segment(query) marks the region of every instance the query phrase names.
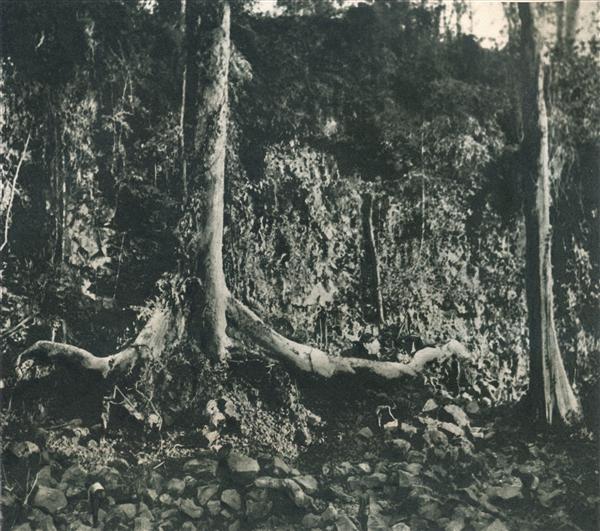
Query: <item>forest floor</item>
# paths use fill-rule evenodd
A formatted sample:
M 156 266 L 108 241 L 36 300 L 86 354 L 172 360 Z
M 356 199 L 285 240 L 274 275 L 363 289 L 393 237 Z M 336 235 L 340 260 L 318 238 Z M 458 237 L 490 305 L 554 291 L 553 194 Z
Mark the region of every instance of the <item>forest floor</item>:
M 51 418 L 27 422 L 22 415 L 4 426 L 2 469 L 2 529 L 82 530 L 95 528 L 147 530 L 241 529 L 420 530 L 595 530 L 599 528 L 598 447 L 595 441 L 562 433 L 544 432 L 522 423 L 514 407 L 489 408 L 465 395 L 455 398 L 428 390 L 422 383 L 382 387 L 360 387 L 351 381 L 324 383 L 310 380 L 295 388 L 304 405 L 268 403 L 265 384 L 253 396 L 255 406 L 243 406 L 234 399 L 213 401 L 211 413 L 218 443 L 202 449 L 189 430 L 172 428 L 153 434 L 121 426 L 108 432 L 85 420 Z M 292 426 L 304 426 L 298 432 L 289 431 Z

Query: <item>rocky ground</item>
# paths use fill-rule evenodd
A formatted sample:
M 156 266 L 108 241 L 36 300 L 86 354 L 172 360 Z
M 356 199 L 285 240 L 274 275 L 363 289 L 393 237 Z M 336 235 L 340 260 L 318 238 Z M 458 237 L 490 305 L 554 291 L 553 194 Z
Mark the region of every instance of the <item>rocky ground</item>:
M 504 414 L 484 408 L 474 400 L 437 397 L 413 405 L 409 418 L 400 419 L 396 409 L 380 405 L 370 417 L 354 407 L 331 409 L 327 418 L 319 419 L 324 431 L 293 463 L 288 457 L 251 449 L 239 450 L 233 442 L 222 446 L 218 451 L 185 447 L 168 438 L 135 447 L 75 420 L 63 424 L 37 427 L 3 441 L 3 529 L 36 530 L 132 529 L 137 530 L 253 529 L 404 530 L 501 530 L 597 529 L 598 503 L 597 447 L 592 443 L 549 434 L 529 435 L 508 410 Z

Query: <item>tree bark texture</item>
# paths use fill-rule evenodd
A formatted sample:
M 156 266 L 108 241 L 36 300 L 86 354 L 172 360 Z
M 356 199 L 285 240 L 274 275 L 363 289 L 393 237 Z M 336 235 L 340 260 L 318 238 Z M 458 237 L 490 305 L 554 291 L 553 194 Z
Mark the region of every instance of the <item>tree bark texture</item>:
M 365 193 L 363 197 L 361 208 L 363 255 L 362 271 L 364 299 L 366 310 L 366 320 L 371 323 L 376 324 L 381 326 L 385 320 L 381 288 L 380 270 L 373 223 L 373 209 L 374 199 L 372 193 Z
M 523 119 L 523 137 L 521 149 L 526 233 L 526 284 L 529 330 L 530 354 L 530 379 L 529 396 L 535 415 L 544 418 L 547 423 L 552 424 L 555 410 L 564 422 L 568 423 L 580 417 L 581 410 L 577 399 L 569 383 L 564 367 L 558 343 L 555 325 L 551 255 L 552 233 L 550 221 L 550 205 L 551 201 L 548 135 L 548 117 L 544 92 L 544 70 L 541 47 L 536 33 L 534 12 L 531 4 L 521 3 L 519 9 L 521 24 L 521 52 L 523 83 L 522 111 Z
M 187 53 L 185 86 L 183 108 L 183 136 L 187 185 L 188 191 L 184 209 L 184 215 L 179 226 L 180 240 L 186 266 L 184 274 L 200 279 L 200 287 L 191 303 L 191 320 L 192 332 L 197 335 L 206 351 L 220 360 L 225 360 L 228 343 L 225 312 L 227 292 L 223 270 L 222 253 L 224 199 L 224 176 L 227 135 L 229 62 L 231 50 L 230 39 L 230 10 L 228 2 L 207 2 L 203 4 L 201 34 L 196 34 L 198 10 L 198 0 L 186 0 L 186 41 Z M 200 97 L 196 102 L 196 93 L 201 90 Z M 200 48 L 202 53 L 202 59 L 197 55 Z M 203 68 L 198 70 L 198 60 Z

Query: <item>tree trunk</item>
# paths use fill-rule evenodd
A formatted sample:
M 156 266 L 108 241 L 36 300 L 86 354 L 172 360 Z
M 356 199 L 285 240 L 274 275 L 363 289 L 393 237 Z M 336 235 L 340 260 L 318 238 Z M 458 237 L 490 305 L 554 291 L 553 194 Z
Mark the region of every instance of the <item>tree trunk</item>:
M 541 49 L 536 32 L 533 10 L 530 4 L 522 3 L 518 7 L 521 23 L 521 52 L 523 83 L 522 111 L 524 128 L 521 150 L 523 169 L 523 182 L 526 231 L 526 283 L 530 344 L 530 378 L 529 397 L 535 416 L 544 418 L 547 423 L 552 424 L 555 409 L 564 422 L 569 423 L 579 418 L 581 409 L 567 378 L 558 343 L 554 319 L 551 253 L 552 234 L 550 222 L 550 178 L 548 136 L 548 118 L 544 90 L 544 72 Z
M 381 326 L 384 322 L 384 313 L 381 286 L 379 262 L 375 239 L 373 223 L 373 207 L 374 199 L 372 193 L 365 193 L 363 197 L 361 208 L 363 253 L 363 258 L 362 269 L 364 300 L 366 310 L 366 320 L 371 323 Z
M 206 15 L 203 19 L 208 27 L 203 30 L 206 40 L 203 47 L 202 72 L 196 76 L 200 35 L 196 31 L 198 12 L 198 0 L 188 0 L 186 7 L 186 72 L 184 97 L 182 113 L 186 179 L 188 190 L 184 214 L 179 226 L 180 240 L 186 266 L 183 274 L 199 279 L 200 288 L 196 290 L 190 307 L 192 332 L 197 336 L 208 353 L 221 361 L 225 359 L 228 342 L 226 334 L 226 290 L 222 259 L 225 157 L 226 153 L 228 107 L 228 78 L 230 55 L 230 9 L 227 1 L 206 3 Z M 199 78 L 202 82 L 202 93 L 198 103 L 195 96 L 199 89 Z

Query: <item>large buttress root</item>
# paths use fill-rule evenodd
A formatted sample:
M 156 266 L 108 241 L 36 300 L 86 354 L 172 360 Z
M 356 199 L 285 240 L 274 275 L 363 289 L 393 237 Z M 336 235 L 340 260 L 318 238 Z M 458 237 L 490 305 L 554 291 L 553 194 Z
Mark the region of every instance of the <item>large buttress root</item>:
M 183 321 L 170 310 L 163 308 L 156 308 L 132 344 L 114 354 L 104 357 L 99 357 L 84 349 L 67 344 L 48 341 L 38 341 L 19 355 L 16 362 L 17 368 L 21 368 L 26 361 L 56 365 L 63 365 L 98 373 L 106 379 L 109 375 L 123 374 L 129 371 L 140 361 L 159 358 L 168 343 L 181 337 L 183 330 Z
M 437 360 L 441 361 L 454 355 L 462 359 L 471 357 L 463 345 L 456 341 L 451 341 L 440 347 L 422 349 L 416 353 L 411 362 L 406 364 L 394 362 L 376 361 L 358 358 L 334 357 L 314 347 L 296 342 L 286 338 L 271 328 L 250 309 L 231 295 L 228 300 L 227 312 L 230 318 L 235 324 L 237 328 L 266 350 L 268 356 L 284 362 L 303 372 L 311 373 L 327 378 L 342 374 L 368 374 L 385 379 L 391 380 L 406 376 L 414 376 L 420 373 L 428 362 Z
M 406 376 L 415 376 L 421 372 L 427 363 L 456 356 L 462 359 L 471 357 L 464 346 L 455 340 L 439 347 L 422 349 L 416 353 L 410 363 L 391 362 L 332 356 L 317 348 L 290 340 L 275 331 L 240 301 L 229 295 L 227 299 L 227 313 L 234 326 L 265 350 L 267 356 L 303 372 L 329 378 L 339 375 L 350 375 L 365 374 L 391 381 Z M 18 356 L 17 366 L 28 360 L 51 364 L 64 365 L 99 373 L 104 377 L 127 373 L 135 366 L 146 361 L 159 358 L 168 344 L 181 338 L 185 330 L 183 319 L 167 309 L 160 308 L 155 310 L 133 344 L 116 353 L 106 357 L 98 357 L 88 351 L 72 345 L 47 341 L 39 341 Z

